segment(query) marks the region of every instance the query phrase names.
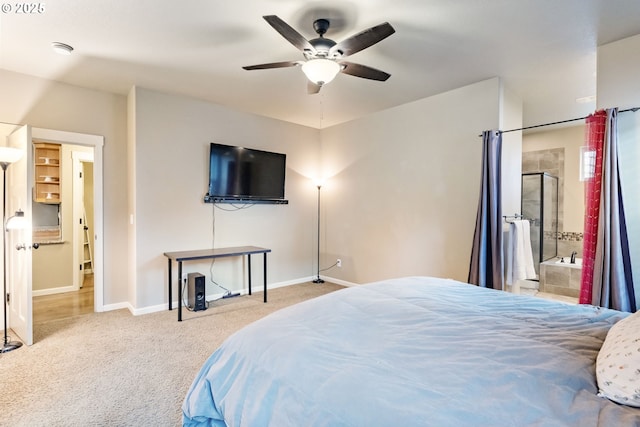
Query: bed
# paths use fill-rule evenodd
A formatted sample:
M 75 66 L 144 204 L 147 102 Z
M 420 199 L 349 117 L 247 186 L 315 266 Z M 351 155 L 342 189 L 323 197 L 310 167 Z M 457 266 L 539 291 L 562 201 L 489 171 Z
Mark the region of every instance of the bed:
M 613 401 L 599 393 L 596 377 L 596 360 L 610 327 L 628 317 L 627 313 L 587 306 L 579 306 L 481 288 L 451 280 L 423 277 L 412 277 L 378 282 L 337 291 L 278 311 L 244 328 L 228 338 L 209 358 L 196 377 L 183 403 L 183 425 L 188 426 L 601 426 L 640 426 L 640 409 Z

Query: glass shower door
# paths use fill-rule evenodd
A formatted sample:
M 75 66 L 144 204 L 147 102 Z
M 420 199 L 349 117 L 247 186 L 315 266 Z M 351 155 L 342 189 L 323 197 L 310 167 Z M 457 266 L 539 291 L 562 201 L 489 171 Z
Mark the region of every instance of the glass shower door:
M 539 263 L 557 256 L 558 199 L 558 178 L 543 172 L 535 173 L 527 173 L 522 175 L 522 190 L 521 211 L 524 219 L 530 222 L 531 245 L 533 254 L 535 271 L 539 276 Z
M 558 178 L 545 173 L 542 176 L 542 187 L 543 185 L 542 198 L 543 202 L 541 207 L 542 211 L 542 219 L 543 223 L 542 232 L 542 250 L 540 262 L 543 262 L 557 256 L 557 240 L 558 218 Z

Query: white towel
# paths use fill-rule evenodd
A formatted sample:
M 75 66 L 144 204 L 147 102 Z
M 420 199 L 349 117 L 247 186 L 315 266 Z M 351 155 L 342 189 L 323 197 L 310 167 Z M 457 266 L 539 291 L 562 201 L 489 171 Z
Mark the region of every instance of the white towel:
M 506 283 L 511 286 L 518 280 L 535 279 L 536 275 L 533 260 L 530 233 L 530 225 L 528 220 L 515 220 L 510 224 L 507 255 L 507 274 Z

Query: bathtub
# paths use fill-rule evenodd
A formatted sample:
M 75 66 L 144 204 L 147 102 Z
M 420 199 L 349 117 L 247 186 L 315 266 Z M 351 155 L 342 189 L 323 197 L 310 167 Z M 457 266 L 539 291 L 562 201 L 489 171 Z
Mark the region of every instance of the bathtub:
M 554 262 L 556 263 L 554 264 L 560 264 L 558 265 L 573 268 L 581 268 L 582 266 L 582 258 L 575 258 L 575 263 L 573 264 L 570 263 L 570 256 L 568 257 L 562 257 Z
M 570 264 L 570 256 L 566 256 L 563 263 L 561 258 L 557 258 L 546 261 L 540 264 L 540 291 L 560 295 L 572 297 L 576 298 L 579 297 L 582 271 L 582 258 L 576 258 L 574 264 Z

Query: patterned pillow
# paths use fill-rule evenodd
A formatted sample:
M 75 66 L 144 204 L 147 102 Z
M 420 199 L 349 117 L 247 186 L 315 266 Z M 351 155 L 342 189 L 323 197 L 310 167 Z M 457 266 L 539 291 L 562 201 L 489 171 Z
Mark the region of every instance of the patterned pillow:
M 640 312 L 636 312 L 615 324 L 609 331 L 598 354 L 596 362 L 596 373 L 599 395 L 621 404 L 637 407 L 640 407 Z

